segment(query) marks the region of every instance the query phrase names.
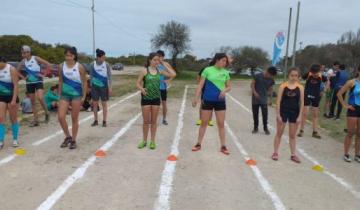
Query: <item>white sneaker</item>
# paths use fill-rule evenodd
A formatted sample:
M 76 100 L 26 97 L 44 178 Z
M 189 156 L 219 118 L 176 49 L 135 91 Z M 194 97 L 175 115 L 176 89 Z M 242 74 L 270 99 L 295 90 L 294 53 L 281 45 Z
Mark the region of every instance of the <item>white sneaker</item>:
M 344 161 L 349 162 L 349 164 L 352 160 L 350 155 L 344 155 L 343 159 L 344 157 Z
M 360 155 L 356 155 L 354 159 L 355 161 L 360 163 Z
M 0 142 L 0 150 L 4 147 L 4 143 L 2 142 Z
M 12 145 L 14 148 L 19 147 L 19 144 L 17 140 L 13 140 L 13 145 Z

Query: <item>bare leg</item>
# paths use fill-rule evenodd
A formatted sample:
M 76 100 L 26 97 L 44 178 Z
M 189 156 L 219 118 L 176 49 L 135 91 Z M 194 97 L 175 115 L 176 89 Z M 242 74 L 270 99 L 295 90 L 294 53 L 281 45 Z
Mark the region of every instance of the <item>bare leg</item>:
M 31 101 L 32 110 L 34 118 L 34 121 L 38 121 L 38 114 L 36 106 L 36 97 L 34 93 L 30 94 L 29 93 L 29 97 Z
M 313 131 L 315 131 L 316 133 L 318 126 L 318 118 L 319 108 L 317 107 L 313 107 L 311 108 L 312 110 L 312 117 Z
M 151 141 L 154 141 L 155 142 L 156 133 L 157 129 L 157 120 L 160 107 L 158 106 L 151 106 Z
M 76 100 L 71 102 L 72 110 L 71 110 L 72 128 L 72 140 L 75 141 L 76 141 L 77 136 L 78 132 L 79 124 L 79 114 L 81 107 L 81 100 Z
M 298 126 L 298 124 L 296 123 L 289 123 L 289 141 L 290 151 L 292 156 L 295 155 L 296 155 L 296 133 Z
M 304 130 L 305 125 L 307 117 L 309 107 L 307 106 L 305 106 L 303 112 L 303 116 L 301 122 L 300 129 L 303 130 Z
M 107 102 L 105 101 L 100 102 L 102 103 L 103 113 L 103 121 L 107 121 L 107 117 L 108 109 Z
M 345 137 L 344 142 L 344 154 L 347 155 L 349 154 L 349 152 L 353 135 L 354 135 L 354 128 L 355 130 L 357 123 L 358 125 L 358 119 L 354 117 L 347 117 L 347 125 L 348 131 Z M 359 130 L 358 128 L 357 130 Z
M 93 101 L 92 104 L 93 102 L 93 106 L 94 120 L 97 121 L 98 121 L 98 101 Z
M 215 113 L 218 129 L 219 135 L 221 146 L 225 146 L 226 145 L 225 142 L 225 130 L 224 126 L 225 120 L 225 112 L 226 114 L 225 110 L 223 111 L 215 111 Z
M 40 104 L 45 112 L 45 114 L 48 114 L 48 110 L 44 99 L 44 90 L 40 89 L 36 91 L 36 94 L 38 99 L 40 103 Z
M 279 148 L 281 141 L 282 135 L 283 135 L 286 124 L 281 121 L 277 120 L 277 129 L 274 140 L 274 153 L 277 153 L 278 155 Z
M 209 120 L 211 119 L 212 113 L 214 111 L 210 110 L 212 111 L 206 110 L 202 110 L 201 113 L 201 117 L 202 123 L 199 128 L 198 141 L 199 144 L 202 144 L 204 137 L 208 124 Z
M 142 106 L 143 125 L 143 140 L 146 141 L 147 141 L 147 139 L 149 131 L 149 125 L 151 122 L 151 106 Z
M 58 113 L 58 119 L 61 126 L 66 137 L 70 137 L 70 135 L 67 122 L 66 121 L 66 115 L 68 110 L 69 104 L 70 103 L 64 100 L 60 100 L 59 104 Z

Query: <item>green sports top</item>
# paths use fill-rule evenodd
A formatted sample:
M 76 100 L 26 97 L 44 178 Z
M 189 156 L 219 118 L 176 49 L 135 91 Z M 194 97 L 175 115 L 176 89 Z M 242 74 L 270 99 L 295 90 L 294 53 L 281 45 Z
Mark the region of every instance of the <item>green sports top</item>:
M 146 95 L 142 95 L 142 98 L 146 100 L 149 100 L 160 99 L 161 92 L 160 91 L 160 75 L 159 71 L 154 75 L 150 73 L 149 69 L 147 67 L 147 73 L 144 77 L 143 82 L 143 86 L 146 91 Z

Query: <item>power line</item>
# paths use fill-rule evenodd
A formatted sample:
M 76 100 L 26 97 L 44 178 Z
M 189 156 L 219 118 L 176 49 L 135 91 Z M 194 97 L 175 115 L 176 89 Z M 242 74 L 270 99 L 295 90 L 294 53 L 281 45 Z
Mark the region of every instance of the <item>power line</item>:
M 122 27 L 119 26 L 113 22 L 113 20 L 104 15 L 98 11 L 96 11 L 94 12 L 105 20 L 116 29 L 117 29 L 122 32 L 126 34 L 130 37 L 143 41 L 149 41 L 144 38 L 140 37 L 139 36 L 135 34 L 130 32 Z
M 49 2 L 55 4 L 63 6 L 75 8 L 82 9 L 88 9 L 90 8 L 81 7 L 77 6 L 77 5 L 64 2 L 60 2 L 55 0 L 49 0 Z
M 91 8 L 85 5 L 80 4 L 77 2 L 75 2 L 71 0 L 66 0 L 67 2 L 73 5 L 84 8 L 89 9 Z

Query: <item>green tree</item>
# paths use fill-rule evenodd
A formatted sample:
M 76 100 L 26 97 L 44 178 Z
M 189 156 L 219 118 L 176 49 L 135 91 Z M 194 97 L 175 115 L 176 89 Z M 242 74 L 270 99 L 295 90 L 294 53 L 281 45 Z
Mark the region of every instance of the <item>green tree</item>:
M 184 24 L 176 22 L 177 21 L 170 21 L 169 23 L 163 24 L 160 25 L 159 30 L 152 38 L 151 41 L 153 47 L 158 49 L 163 47 L 169 51 L 170 51 L 172 58 L 172 64 L 174 68 L 176 68 L 177 60 L 178 55 L 185 53 L 190 49 L 190 30 L 188 26 Z

